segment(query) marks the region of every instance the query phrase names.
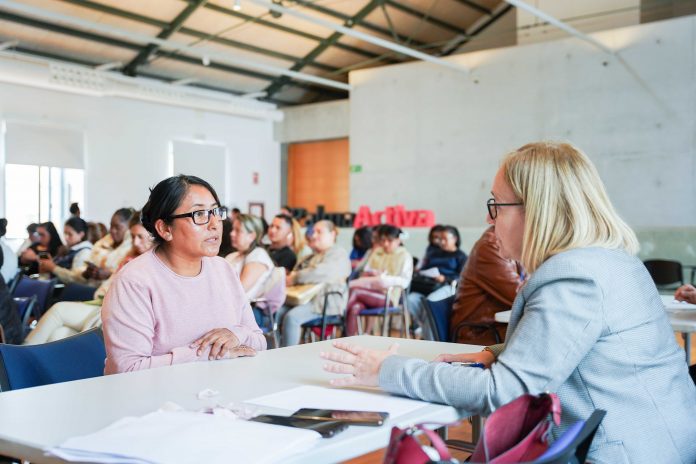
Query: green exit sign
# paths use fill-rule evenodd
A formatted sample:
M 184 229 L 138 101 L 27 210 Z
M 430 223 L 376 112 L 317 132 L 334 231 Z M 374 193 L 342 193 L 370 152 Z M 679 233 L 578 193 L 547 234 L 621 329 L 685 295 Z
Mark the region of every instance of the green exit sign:
M 350 172 L 353 173 L 358 173 L 362 172 L 362 165 L 351 165 L 350 168 Z

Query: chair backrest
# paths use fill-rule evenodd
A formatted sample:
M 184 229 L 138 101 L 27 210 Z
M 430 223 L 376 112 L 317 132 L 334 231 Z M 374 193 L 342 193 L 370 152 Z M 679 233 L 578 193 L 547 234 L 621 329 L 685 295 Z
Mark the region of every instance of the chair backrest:
M 596 409 L 587 420 L 578 422 L 572 425 L 556 440 L 552 444 L 547 451 L 534 462 L 534 464 L 565 464 L 573 462 L 584 463 L 596 432 L 606 413 L 604 410 Z
M 35 295 L 37 298 L 37 310 L 39 314 L 43 314 L 46 310 L 49 299 L 52 295 L 55 284 L 55 280 L 42 280 L 27 278 L 22 278 L 20 282 L 17 285 L 12 295 L 14 297 L 30 297 Z
M 30 297 L 14 297 L 13 299 L 16 304 L 19 315 L 22 322 L 22 325 L 26 327 L 28 324 L 29 319 L 35 307 L 37 300 L 36 294 Z
M 0 345 L 0 391 L 14 390 L 94 377 L 103 375 L 104 365 L 106 354 L 101 329 L 97 328 L 60 340 L 38 345 Z
M 683 285 L 683 274 L 681 262 L 669 260 L 645 260 L 644 264 L 651 276 L 657 286 Z
M 450 296 L 450 297 L 437 301 L 431 301 L 426 299 L 426 308 L 427 306 L 426 316 L 430 325 L 435 341 L 450 342 L 450 319 L 455 296 Z
M 8 289 L 10 294 L 12 295 L 16 287 L 20 280 L 24 277 L 22 273 L 22 269 L 20 267 L 16 272 L 14 277 L 8 282 L 7 283 Z

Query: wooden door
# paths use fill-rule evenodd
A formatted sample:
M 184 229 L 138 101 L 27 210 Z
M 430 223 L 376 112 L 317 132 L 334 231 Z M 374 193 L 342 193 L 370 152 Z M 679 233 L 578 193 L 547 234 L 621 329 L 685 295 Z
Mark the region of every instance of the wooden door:
M 327 212 L 347 212 L 349 208 L 349 145 L 348 138 L 333 140 L 290 144 L 288 152 L 288 204 L 294 208 L 304 208 L 311 212 L 315 212 L 317 205 L 324 205 Z

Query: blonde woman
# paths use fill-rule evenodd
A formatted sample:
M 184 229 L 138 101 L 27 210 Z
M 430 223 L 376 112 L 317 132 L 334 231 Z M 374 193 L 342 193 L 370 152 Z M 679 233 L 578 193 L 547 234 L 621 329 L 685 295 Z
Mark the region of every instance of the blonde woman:
M 487 348 L 481 353 L 462 355 L 440 355 L 435 361 L 482 361 L 488 369 L 467 368 L 395 356 L 396 348 L 381 352 L 343 343 L 334 343 L 342 352 L 321 355 L 337 363 L 326 366 L 326 370 L 352 376 L 331 381 L 335 385 L 377 385 L 390 392 L 454 406 L 474 414 L 485 415 L 525 393 L 557 392 L 563 407 L 561 428 L 554 430 L 555 438 L 574 422 L 586 419 L 596 407 L 607 411 L 587 459 L 595 463 L 696 463 L 696 388 L 689 377 L 683 351 L 677 345 L 659 295 L 645 267 L 635 255 L 638 245 L 635 235 L 614 211 L 595 168 L 586 156 L 569 144 L 543 142 L 526 145 L 506 157 L 493 182 L 492 197 L 488 202 L 488 222 L 493 225 L 505 257 L 521 261 L 531 275 L 514 300 L 505 344 Z

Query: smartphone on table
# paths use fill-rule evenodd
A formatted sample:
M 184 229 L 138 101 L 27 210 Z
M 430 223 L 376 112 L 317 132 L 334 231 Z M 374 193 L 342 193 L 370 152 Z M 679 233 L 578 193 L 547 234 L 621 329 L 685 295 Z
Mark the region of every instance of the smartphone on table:
M 308 408 L 304 408 L 295 412 L 291 417 L 303 418 L 303 419 L 323 421 L 324 420 L 334 420 L 344 422 L 352 425 L 375 426 L 382 426 L 390 414 L 386 412 L 367 411 L 345 410 L 316 409 Z

